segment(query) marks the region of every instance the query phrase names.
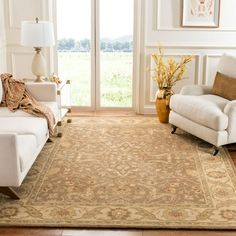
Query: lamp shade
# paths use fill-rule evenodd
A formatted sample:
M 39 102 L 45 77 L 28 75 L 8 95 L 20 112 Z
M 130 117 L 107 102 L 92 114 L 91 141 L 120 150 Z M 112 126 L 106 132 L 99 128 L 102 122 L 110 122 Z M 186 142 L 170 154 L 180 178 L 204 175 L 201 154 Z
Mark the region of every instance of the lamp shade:
M 21 25 L 21 45 L 25 46 L 34 47 L 45 47 L 54 45 L 55 40 L 54 39 L 53 25 L 51 22 L 45 21 L 37 21 L 39 22 L 31 21 L 23 21 Z

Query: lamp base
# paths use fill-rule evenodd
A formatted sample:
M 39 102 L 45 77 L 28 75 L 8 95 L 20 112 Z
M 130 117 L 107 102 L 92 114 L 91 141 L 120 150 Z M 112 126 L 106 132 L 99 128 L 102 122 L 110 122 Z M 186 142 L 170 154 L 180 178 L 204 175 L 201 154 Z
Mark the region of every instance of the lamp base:
M 34 82 L 38 82 L 36 83 L 40 82 L 44 82 L 44 81 L 41 76 L 36 76 L 36 78 Z
M 35 83 L 36 82 L 43 82 L 43 78 L 45 77 L 46 73 L 46 62 L 44 58 L 44 57 L 41 52 L 41 48 L 39 47 L 35 47 L 35 52 L 36 52 L 33 58 L 32 65 L 32 72 L 36 77 Z

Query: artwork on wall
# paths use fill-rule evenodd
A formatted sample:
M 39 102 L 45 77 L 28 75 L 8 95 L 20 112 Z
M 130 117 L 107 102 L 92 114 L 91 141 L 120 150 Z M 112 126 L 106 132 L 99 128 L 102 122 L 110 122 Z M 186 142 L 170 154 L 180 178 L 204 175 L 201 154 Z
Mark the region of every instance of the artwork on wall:
M 183 1 L 182 12 L 182 27 L 215 27 L 215 28 L 219 27 L 220 9 L 220 0 L 181 0 Z

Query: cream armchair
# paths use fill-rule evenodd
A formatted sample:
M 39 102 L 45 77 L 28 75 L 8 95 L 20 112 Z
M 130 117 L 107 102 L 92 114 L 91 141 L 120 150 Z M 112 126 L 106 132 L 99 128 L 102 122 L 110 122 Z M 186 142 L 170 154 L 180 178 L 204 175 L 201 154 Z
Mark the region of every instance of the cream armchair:
M 231 101 L 219 96 L 213 95 L 211 92 L 212 86 L 190 85 L 182 88 L 180 94 L 173 95 L 171 98 L 170 105 L 171 110 L 169 118 L 169 123 L 173 125 L 173 129 L 172 134 L 176 132 L 177 127 L 198 137 L 212 144 L 214 148 L 214 152 L 213 155 L 217 155 L 220 147 L 227 144 L 236 143 L 236 100 Z M 226 75 L 236 78 L 236 58 L 224 55 L 221 59 L 217 71 L 218 71 Z

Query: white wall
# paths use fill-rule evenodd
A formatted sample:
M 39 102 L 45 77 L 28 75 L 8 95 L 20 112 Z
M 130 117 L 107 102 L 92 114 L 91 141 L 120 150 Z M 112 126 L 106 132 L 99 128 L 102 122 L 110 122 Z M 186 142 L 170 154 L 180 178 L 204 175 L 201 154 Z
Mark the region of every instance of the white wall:
M 1 62 L 5 57 L 6 63 L 5 69 L 0 67 L 0 71 L 3 72 L 3 70 L 13 74 L 14 77 L 19 79 L 26 78 L 34 78 L 34 76 L 31 72 L 31 65 L 34 52 L 33 48 L 24 47 L 20 45 L 20 33 L 21 21 L 26 20 L 34 20 L 37 16 L 41 20 L 49 20 L 49 7 L 52 1 L 53 0 L 0 0 L 0 18 L 2 15 L 5 20 L 1 22 L 4 26 L 5 32 L 5 44 L 1 51 L 0 55 L 2 55 Z M 44 53 L 47 59 L 49 58 L 49 49 L 44 49 Z M 49 62 L 47 65 L 48 75 L 50 72 L 50 60 L 47 61 Z M 0 46 L 2 40 L 0 38 Z M 2 34 L 2 30 L 0 27 L 1 32 Z M 1 14 L 3 12 L 5 14 Z
M 3 4 L 3 0 L 0 0 L 0 74 L 6 72 L 6 39 L 5 24 L 4 9 Z
M 187 70 L 185 75 L 188 79 L 181 81 L 175 88 L 176 93 L 185 84 L 213 84 L 217 64 L 220 57 L 223 53 L 227 53 L 236 55 L 236 13 L 235 15 L 236 4 L 236 0 L 221 0 L 220 15 L 220 24 L 219 28 L 182 28 L 181 26 L 182 0 L 146 0 L 145 33 L 144 56 L 145 58 L 143 68 L 151 68 L 151 63 L 150 54 L 157 51 L 158 42 L 162 45 L 166 56 L 174 56 L 177 60 L 182 55 L 194 55 L 195 57 L 193 61 L 187 66 Z M 146 70 L 142 70 L 142 83 L 141 100 L 143 103 L 141 109 L 141 113 L 154 113 L 154 97 L 156 90 L 156 85 L 150 78 L 150 72 Z
M 236 54 L 236 16 L 235 12 L 236 6 L 236 0 L 221 0 L 220 23 L 220 27 L 216 29 L 208 28 L 205 29 L 181 28 L 181 0 L 142 0 L 142 11 L 143 15 L 139 17 L 145 21 L 141 25 L 140 39 L 136 41 L 140 44 L 140 53 L 137 57 L 135 63 L 140 65 L 139 76 L 136 73 L 135 77 L 141 79 L 138 82 L 139 88 L 136 89 L 136 99 L 138 103 L 136 109 L 143 113 L 155 113 L 154 104 L 154 95 L 156 91 L 156 86 L 150 78 L 150 72 L 146 69 L 151 66 L 150 54 L 157 50 L 158 43 L 162 43 L 166 56 L 174 56 L 176 59 L 185 54 L 190 54 L 195 56 L 194 60 L 189 64 L 185 75 L 189 78 L 179 83 L 175 89 L 179 91 L 180 87 L 186 84 L 212 84 L 218 60 L 223 53 Z M 55 12 L 54 5 L 56 0 L 0 0 L 0 72 L 10 72 L 17 78 L 33 78 L 31 71 L 31 63 L 34 53 L 32 48 L 28 48 L 20 46 L 20 25 L 22 20 L 32 20 L 38 17 L 42 20 L 55 20 Z M 56 58 L 52 49 L 46 49 L 44 52 L 47 62 L 47 75 L 56 70 Z

